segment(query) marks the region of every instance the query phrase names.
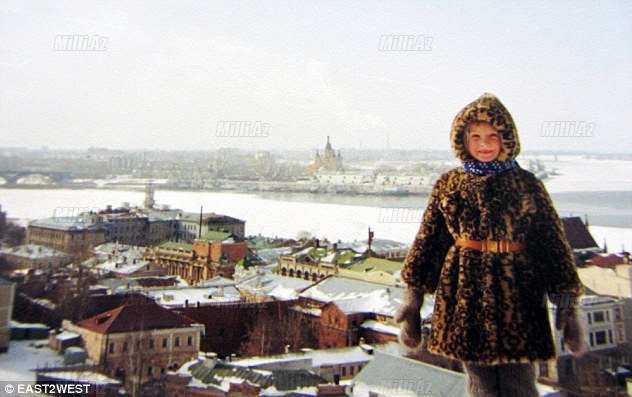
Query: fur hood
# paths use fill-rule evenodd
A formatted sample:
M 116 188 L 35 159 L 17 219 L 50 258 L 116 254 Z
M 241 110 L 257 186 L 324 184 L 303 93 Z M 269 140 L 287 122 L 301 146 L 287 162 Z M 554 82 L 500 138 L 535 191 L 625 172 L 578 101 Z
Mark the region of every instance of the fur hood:
M 451 130 L 451 143 L 453 152 L 458 159 L 463 163 L 475 160 L 467 151 L 465 145 L 465 137 L 469 124 L 476 121 L 487 122 L 497 129 L 501 137 L 502 144 L 500 154 L 498 160 L 503 161 L 513 160 L 517 157 L 520 151 L 520 145 L 517 130 L 513 120 L 509 112 L 496 96 L 489 93 L 485 93 L 476 100 L 469 104 L 458 113 L 453 122 Z

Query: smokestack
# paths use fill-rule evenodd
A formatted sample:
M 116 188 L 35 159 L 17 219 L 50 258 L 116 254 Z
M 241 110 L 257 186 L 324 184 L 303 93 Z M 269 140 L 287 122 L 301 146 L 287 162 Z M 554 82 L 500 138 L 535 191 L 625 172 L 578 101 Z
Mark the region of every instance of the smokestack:
M 200 210 L 199 225 L 199 229 L 198 238 L 201 238 L 202 229 L 203 215 L 203 207 L 202 205 Z

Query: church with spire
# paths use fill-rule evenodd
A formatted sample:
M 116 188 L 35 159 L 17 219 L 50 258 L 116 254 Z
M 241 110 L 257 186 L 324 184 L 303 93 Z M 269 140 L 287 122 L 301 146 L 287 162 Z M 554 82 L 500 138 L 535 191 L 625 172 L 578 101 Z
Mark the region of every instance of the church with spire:
M 337 154 L 336 154 L 331 145 L 329 136 L 327 136 L 327 141 L 326 146 L 321 155 L 317 150 L 314 161 L 310 165 L 308 169 L 308 176 L 314 176 L 318 172 L 322 171 L 335 172 L 340 172 L 344 170 L 342 161 L 342 157 L 339 150 Z

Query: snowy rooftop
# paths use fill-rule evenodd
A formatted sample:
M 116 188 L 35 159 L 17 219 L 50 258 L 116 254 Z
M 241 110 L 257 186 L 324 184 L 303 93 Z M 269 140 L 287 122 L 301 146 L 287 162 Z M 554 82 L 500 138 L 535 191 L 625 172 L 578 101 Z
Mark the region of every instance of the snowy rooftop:
M 52 248 L 38 245 L 28 244 L 15 247 L 7 248 L 0 249 L 0 254 L 9 254 L 27 258 L 36 259 L 42 258 L 59 257 L 68 257 L 69 255 L 61 251 L 56 250 Z
M 255 275 L 249 278 L 245 278 L 239 283 L 238 288 L 259 295 L 264 295 L 273 297 L 279 300 L 289 300 L 296 299 L 301 291 L 314 283 L 307 280 L 296 278 L 286 277 L 271 273 L 263 269 L 259 269 L 259 274 L 254 273 Z
M 365 345 L 367 349 L 360 346 L 355 346 L 317 350 L 309 350 L 303 353 L 293 353 L 264 357 L 254 357 L 233 361 L 231 364 L 238 366 L 253 368 L 279 362 L 309 359 L 311 359 L 313 368 L 338 365 L 349 363 L 357 363 L 371 361 L 375 355 L 369 354 L 368 350 L 378 351 L 399 356 L 404 354 L 399 344 L 392 342 L 391 343 L 374 345 Z
M 144 294 L 155 299 L 157 303 L 165 307 L 170 308 L 184 307 L 187 305 L 209 305 L 218 303 L 233 302 L 239 302 L 241 299 L 241 294 L 234 286 L 230 286 L 217 288 L 194 286 L 196 287 L 166 288 L 168 289 L 150 289 L 143 291 Z
M 374 313 L 392 317 L 404 300 L 405 289 L 397 287 L 382 285 L 358 280 L 335 277 L 329 277 L 308 288 L 298 296 L 305 298 L 313 299 L 325 303 L 333 302 L 340 310 L 347 314 L 354 313 Z M 422 312 L 423 318 L 431 314 L 434 303 L 433 299 L 430 295 L 426 295 Z
M 133 260 L 125 262 L 119 259 L 120 260 L 111 260 L 96 266 L 93 268 L 106 272 L 110 272 L 129 275 L 134 273 L 142 269 L 150 264 L 150 262 L 141 260 L 137 260 L 135 264 Z
M 83 383 L 105 385 L 105 384 L 116 385 L 122 385 L 119 381 L 108 377 L 100 373 L 89 371 L 53 371 L 51 372 L 41 373 L 49 379 L 51 378 L 56 380 L 65 381 L 79 382 Z
M 408 245 L 401 242 L 391 240 L 383 239 L 373 239 L 371 246 L 372 251 L 377 252 L 398 252 L 403 250 L 407 250 L 409 247 Z M 360 241 L 348 242 L 339 243 L 339 248 L 348 248 L 352 249 L 357 252 L 365 252 L 368 248 L 368 240 L 364 240 Z
M 15 381 L 36 381 L 36 375 L 34 369 L 47 366 L 50 367 L 62 365 L 64 358 L 48 347 L 48 340 L 36 341 L 29 340 L 27 341 L 10 341 L 9 348 L 7 352 L 0 354 L 0 379 Z M 34 346 L 38 343 L 43 346 L 39 348 Z
M 97 229 L 103 228 L 102 225 L 93 223 L 92 218 L 88 216 L 86 219 L 74 217 L 53 217 L 32 221 L 29 226 L 33 226 L 51 229 L 62 230 L 72 230 Z

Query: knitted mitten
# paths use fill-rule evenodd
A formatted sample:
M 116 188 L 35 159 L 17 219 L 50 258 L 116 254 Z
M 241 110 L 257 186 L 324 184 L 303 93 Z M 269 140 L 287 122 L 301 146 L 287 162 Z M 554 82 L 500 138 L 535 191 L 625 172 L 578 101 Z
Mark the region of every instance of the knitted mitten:
M 415 348 L 421 343 L 421 316 L 420 311 L 423 304 L 424 288 L 408 287 L 404 303 L 399 309 L 395 317 L 395 321 L 402 324 L 399 337 L 400 343 L 408 347 Z
M 577 356 L 585 352 L 587 349 L 586 333 L 582 322 L 579 317 L 580 310 L 576 309 L 579 307 L 577 300 L 569 307 L 558 307 L 556 314 L 555 325 L 557 330 L 561 330 L 563 335 L 563 339 L 572 353 Z

